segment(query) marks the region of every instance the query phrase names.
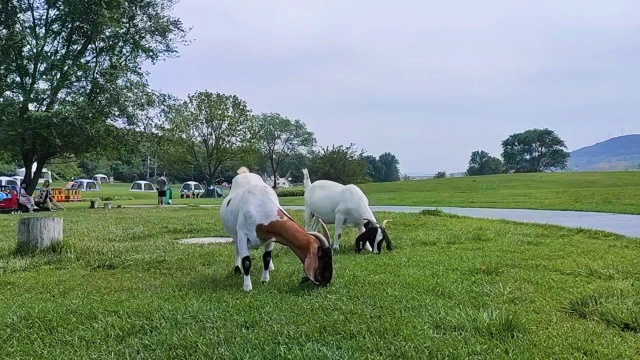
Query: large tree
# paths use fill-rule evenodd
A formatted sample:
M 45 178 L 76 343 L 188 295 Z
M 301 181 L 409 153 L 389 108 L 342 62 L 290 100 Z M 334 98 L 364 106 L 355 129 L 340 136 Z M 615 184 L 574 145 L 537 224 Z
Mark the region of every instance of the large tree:
M 171 16 L 171 9 L 178 0 L 143 0 L 131 1 L 111 0 L 89 1 L 61 0 L 0 0 L 0 125 L 3 130 L 0 137 L 5 149 L 19 156 L 27 170 L 37 161 L 33 177 L 37 179 L 46 163 L 55 158 L 66 155 L 80 155 L 101 145 L 102 140 L 109 139 L 109 124 L 132 124 L 148 103 L 145 96 L 148 90 L 147 74 L 141 66 L 147 61 L 154 63 L 177 54 L 177 45 L 184 44 L 187 31 L 178 18 Z M 25 175 L 28 193 L 32 193 L 37 183 L 28 170 Z
M 367 163 L 364 157 L 364 150 L 358 150 L 353 143 L 348 146 L 342 145 L 322 148 L 311 157 L 309 167 L 310 176 L 315 180 L 331 180 L 343 184 L 360 183 L 366 181 L 367 177 Z
M 468 176 L 488 175 L 501 173 L 503 169 L 502 161 L 498 158 L 492 156 L 487 152 L 483 150 L 472 151 L 468 165 L 468 168 L 466 172 Z
M 200 169 L 208 182 L 212 182 L 216 179 L 221 166 L 250 152 L 251 146 L 255 141 L 257 130 L 255 119 L 245 101 L 237 96 L 210 92 L 205 90 L 189 95 L 187 100 L 169 105 L 165 113 L 166 118 L 163 131 L 177 141 L 183 142 L 182 153 L 184 161 L 196 169 Z
M 367 176 L 371 181 L 375 182 L 379 182 L 383 180 L 385 168 L 379 163 L 377 158 L 372 155 L 364 155 L 363 158 L 367 164 Z
M 385 182 L 399 181 L 400 179 L 399 161 L 395 155 L 389 152 L 386 152 L 378 156 L 378 162 L 379 166 L 383 168 L 383 177 L 378 181 Z
M 502 154 L 505 170 L 522 173 L 540 172 L 555 169 L 566 169 L 570 153 L 566 151 L 567 147 L 562 139 L 553 131 L 547 128 L 542 129 L 530 129 L 523 132 L 510 135 L 509 137 L 502 141 L 502 146 L 503 150 Z
M 316 140 L 313 132 L 309 131 L 304 123 L 298 119 L 292 120 L 277 113 L 263 113 L 257 116 L 257 127 L 259 131 L 257 142 L 260 151 L 268 163 L 273 177 L 273 187 L 276 188 L 277 184 L 278 171 L 283 163 L 291 156 L 295 154 L 309 152 L 315 144 Z

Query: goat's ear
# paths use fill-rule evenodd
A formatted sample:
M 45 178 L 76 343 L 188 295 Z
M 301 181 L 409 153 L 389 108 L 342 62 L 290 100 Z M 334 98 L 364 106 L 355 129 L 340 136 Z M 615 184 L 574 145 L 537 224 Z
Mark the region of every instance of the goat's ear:
M 307 277 L 316 284 L 318 284 L 315 278 L 315 273 L 318 267 L 318 263 L 317 246 L 312 246 L 304 262 L 304 270 Z

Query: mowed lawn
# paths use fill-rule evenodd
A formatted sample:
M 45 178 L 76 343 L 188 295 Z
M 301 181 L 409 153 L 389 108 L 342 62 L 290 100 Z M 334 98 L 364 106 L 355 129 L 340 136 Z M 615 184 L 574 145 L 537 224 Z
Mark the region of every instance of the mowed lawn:
M 274 253 L 275 268 L 269 284 L 260 284 L 261 251 L 252 252 L 254 291 L 242 292 L 242 278 L 233 274 L 234 252 L 232 244 L 195 245 L 179 244 L 175 240 L 188 237 L 224 236 L 216 207 L 72 210 L 54 213 L 65 218 L 64 247 L 56 254 L 15 255 L 18 215 L 0 216 L 0 325 L 0 357 L 13 359 L 146 358 L 357 359 L 496 358 L 640 358 L 640 266 L 638 241 L 607 233 L 445 216 L 438 211 L 427 214 L 376 214 L 380 219 L 391 218 L 388 229 L 396 250 L 378 255 L 354 253 L 354 231 L 347 231 L 335 259 L 334 283 L 322 290 L 298 285 L 303 267 L 288 249 L 278 245 Z M 292 212 L 296 219 L 302 222 L 302 212 Z
M 370 199 L 371 205 L 400 205 L 442 207 L 465 207 L 569 210 L 640 214 L 640 171 L 627 171 L 625 172 L 582 172 L 517 174 L 422 180 L 387 183 L 362 184 L 358 185 Z M 97 198 L 101 196 L 117 196 L 113 203 L 117 205 L 153 204 L 157 203 L 157 194 L 151 193 L 128 192 L 129 184 L 102 184 L 99 192 L 83 192 L 84 198 Z M 181 185 L 172 185 L 174 192 L 174 204 L 220 204 L 222 199 L 180 199 L 178 191 Z M 287 205 L 304 205 L 304 197 L 281 197 L 281 203 Z M 70 207 L 89 207 L 85 203 Z

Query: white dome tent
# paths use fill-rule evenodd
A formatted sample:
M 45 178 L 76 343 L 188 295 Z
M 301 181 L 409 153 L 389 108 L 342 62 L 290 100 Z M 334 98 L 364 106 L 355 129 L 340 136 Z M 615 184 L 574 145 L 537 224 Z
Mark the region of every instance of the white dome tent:
M 153 184 L 147 181 L 134 181 L 131 185 L 129 191 L 151 192 L 155 192 L 156 190 Z
M 109 179 L 106 175 L 102 174 L 97 174 L 93 176 L 92 180 L 99 184 L 104 183 L 109 183 Z
M 51 174 L 52 173 L 46 169 L 48 168 L 44 168 L 43 167 L 41 176 L 38 182 L 43 182 L 47 179 L 50 183 L 52 181 Z M 23 166 L 23 168 L 21 168 L 16 171 L 16 175 L 22 178 L 26 177 L 25 176 L 26 170 Z M 37 165 L 38 164 L 34 162 L 32 166 L 32 167 L 31 173 L 32 177 L 35 172 Z

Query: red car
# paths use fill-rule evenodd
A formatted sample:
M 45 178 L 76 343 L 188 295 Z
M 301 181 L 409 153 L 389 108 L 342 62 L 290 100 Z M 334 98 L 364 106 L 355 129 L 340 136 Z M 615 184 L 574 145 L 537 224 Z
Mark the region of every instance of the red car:
M 16 186 L 10 185 L 0 185 L 0 212 L 7 212 L 16 213 L 21 212 L 19 200 L 18 190 Z

